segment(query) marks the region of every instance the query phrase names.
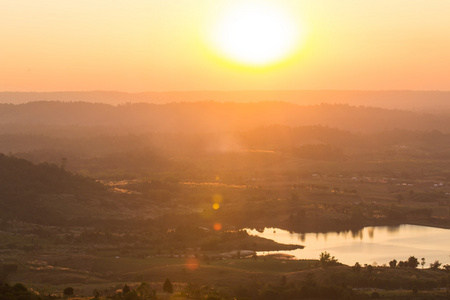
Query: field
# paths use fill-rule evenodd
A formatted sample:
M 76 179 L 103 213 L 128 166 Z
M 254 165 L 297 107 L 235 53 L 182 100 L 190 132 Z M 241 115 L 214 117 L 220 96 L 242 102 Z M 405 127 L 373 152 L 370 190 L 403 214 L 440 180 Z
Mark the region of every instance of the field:
M 427 297 L 445 296 L 449 287 L 449 273 L 442 270 L 377 267 L 364 267 L 359 271 L 347 266 L 325 266 L 317 260 L 293 260 L 268 257 L 246 258 L 233 258 L 217 260 L 205 260 L 205 258 L 185 257 L 159 257 L 137 258 L 128 256 L 110 257 L 104 253 L 98 253 L 94 255 L 69 255 L 56 257 L 52 255 L 43 255 L 20 266 L 19 271 L 11 276 L 10 280 L 22 282 L 42 293 L 60 294 L 65 287 L 74 287 L 75 295 L 89 297 L 97 290 L 102 297 L 114 294 L 126 284 L 135 290 L 142 282 L 147 282 L 158 294 L 158 299 L 169 299 L 169 295 L 162 292 L 164 279 L 169 278 L 174 284 L 174 295 L 182 296 L 189 290 L 208 291 L 221 294 L 222 296 L 234 294 L 257 294 L 274 288 L 284 292 L 310 284 L 320 287 L 349 286 L 354 288 L 347 291 L 358 297 L 370 296 L 374 292 L 379 293 L 383 298 L 420 296 Z M 441 287 L 445 289 L 435 290 Z M 413 293 L 414 288 L 418 291 Z
M 328 298 L 352 299 L 370 297 L 439 297 L 446 294 L 449 280 L 445 267 L 419 269 L 398 267 L 363 266 L 358 272 L 353 266 L 323 265 L 316 256 L 304 260 L 256 256 L 257 251 L 302 249 L 302 245 L 287 245 L 249 235 L 243 229 L 279 228 L 297 233 L 359 230 L 366 226 L 412 224 L 450 228 L 450 168 L 448 118 L 411 112 L 342 105 L 303 106 L 284 103 L 223 103 L 207 102 L 161 105 L 133 104 L 116 107 L 83 103 L 42 103 L 0 107 L 9 120 L 0 133 L 0 151 L 10 154 L 0 156 L 0 254 L 2 281 L 21 283 L 45 293 L 61 293 L 66 287 L 74 287 L 76 296 L 92 297 L 95 290 L 99 297 L 114 297 L 118 300 L 138 300 L 117 292 L 126 284 L 135 290 L 145 281 L 161 300 L 170 297 L 163 293 L 163 285 L 168 278 L 179 298 L 268 299 Z M 386 129 L 379 129 L 378 120 L 386 120 Z M 86 109 L 92 109 L 92 116 L 83 120 Z M 38 113 L 24 121 L 31 108 Z M 94 111 L 103 116 L 101 125 L 94 116 Z M 118 112 L 121 116 L 119 128 L 116 122 Z M 66 120 L 78 120 L 75 125 Z

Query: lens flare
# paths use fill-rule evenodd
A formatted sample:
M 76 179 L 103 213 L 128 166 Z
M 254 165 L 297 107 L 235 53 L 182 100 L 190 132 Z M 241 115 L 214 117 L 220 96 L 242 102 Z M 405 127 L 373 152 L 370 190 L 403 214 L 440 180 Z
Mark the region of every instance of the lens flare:
M 187 269 L 191 271 L 193 271 L 199 268 L 199 263 L 197 259 L 195 258 L 189 258 L 186 260 L 186 264 L 185 264 Z
M 222 230 L 222 224 L 220 223 L 215 223 L 213 227 L 214 229 L 214 230 L 218 231 Z
M 217 194 L 215 194 L 212 199 L 214 204 L 215 203 L 221 204 L 223 201 L 223 197 L 221 195 Z

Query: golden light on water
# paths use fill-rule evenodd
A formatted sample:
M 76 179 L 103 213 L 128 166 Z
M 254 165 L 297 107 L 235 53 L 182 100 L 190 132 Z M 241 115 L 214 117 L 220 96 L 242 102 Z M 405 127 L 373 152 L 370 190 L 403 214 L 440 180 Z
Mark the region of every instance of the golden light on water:
M 213 207 L 214 210 L 218 210 L 220 208 L 220 204 L 219 203 L 215 203 L 214 202 Z
M 262 1 L 246 1 L 244 2 L 238 2 L 228 7 L 218 19 L 216 25 L 211 32 L 211 42 L 216 52 L 222 57 L 230 61 L 240 65 L 261 67 L 271 65 L 288 58 L 299 46 L 302 41 L 304 30 L 300 22 L 291 17 L 288 11 L 284 11 L 281 6 Z

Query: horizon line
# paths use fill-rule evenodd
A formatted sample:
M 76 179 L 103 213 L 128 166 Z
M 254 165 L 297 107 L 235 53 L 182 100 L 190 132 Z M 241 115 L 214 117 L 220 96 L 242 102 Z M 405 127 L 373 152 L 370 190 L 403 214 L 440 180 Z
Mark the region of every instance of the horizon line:
M 136 92 L 113 90 L 64 90 L 42 91 L 22 91 L 18 90 L 14 91 L 8 90 L 0 91 L 0 93 L 93 93 L 97 92 L 110 93 L 138 94 L 149 93 L 185 93 L 208 92 L 219 92 L 223 93 L 232 92 L 450 92 L 450 90 L 442 90 L 438 89 L 432 90 L 397 89 L 247 89 L 225 90 L 203 89 L 205 90 L 178 90 L 150 91 L 152 90 L 144 91 L 134 91 Z

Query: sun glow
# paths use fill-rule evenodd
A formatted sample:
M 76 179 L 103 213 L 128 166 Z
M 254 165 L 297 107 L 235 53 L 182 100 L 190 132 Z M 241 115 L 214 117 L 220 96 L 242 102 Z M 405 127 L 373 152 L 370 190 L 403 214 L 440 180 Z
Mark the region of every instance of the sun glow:
M 278 6 L 260 1 L 247 1 L 229 7 L 219 18 L 216 25 L 211 32 L 213 46 L 220 56 L 243 65 L 256 66 L 264 66 L 273 64 L 285 59 L 294 52 L 299 45 L 303 32 L 300 22 L 293 20 L 286 10 L 285 12 Z

